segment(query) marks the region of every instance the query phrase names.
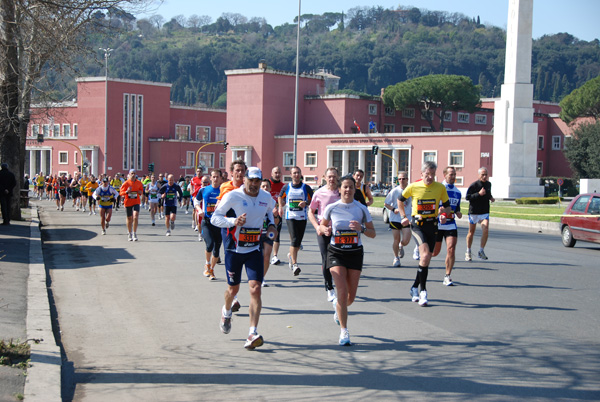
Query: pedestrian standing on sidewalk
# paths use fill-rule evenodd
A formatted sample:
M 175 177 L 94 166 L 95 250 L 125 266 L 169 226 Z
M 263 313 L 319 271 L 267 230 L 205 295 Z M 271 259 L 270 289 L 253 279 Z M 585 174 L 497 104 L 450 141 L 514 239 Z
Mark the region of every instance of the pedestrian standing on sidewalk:
M 1 211 L 3 219 L 3 225 L 10 225 L 11 201 L 13 190 L 16 185 L 16 180 L 15 175 L 9 170 L 7 162 L 0 165 L 0 203 Z

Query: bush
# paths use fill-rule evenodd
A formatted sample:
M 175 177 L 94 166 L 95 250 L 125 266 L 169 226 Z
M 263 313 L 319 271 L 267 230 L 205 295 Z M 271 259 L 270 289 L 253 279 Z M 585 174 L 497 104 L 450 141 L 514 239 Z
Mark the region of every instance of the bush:
M 537 197 L 524 197 L 515 200 L 516 203 L 519 204 L 533 205 L 538 204 L 556 204 L 560 202 L 559 197 L 543 197 L 545 198 Z

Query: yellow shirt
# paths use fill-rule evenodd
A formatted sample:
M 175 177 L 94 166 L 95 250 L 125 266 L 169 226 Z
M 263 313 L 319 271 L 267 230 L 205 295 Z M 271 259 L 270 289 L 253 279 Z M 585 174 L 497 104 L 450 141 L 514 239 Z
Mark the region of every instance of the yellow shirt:
M 110 184 L 114 187 L 117 191 L 118 192 L 122 184 L 122 183 L 121 179 L 113 179 Z
M 402 197 L 405 199 L 412 197 L 412 216 L 420 215 L 424 218 L 438 217 L 438 207 L 441 201 L 444 203 L 449 201 L 449 199 L 445 186 L 438 182 L 433 182 L 427 187 L 422 180 L 410 184 L 402 193 Z

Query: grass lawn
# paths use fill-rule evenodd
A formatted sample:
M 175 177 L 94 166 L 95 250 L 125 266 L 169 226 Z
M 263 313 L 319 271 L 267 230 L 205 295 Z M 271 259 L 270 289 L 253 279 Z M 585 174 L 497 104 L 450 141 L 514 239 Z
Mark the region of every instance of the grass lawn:
M 561 204 L 549 205 L 519 205 L 512 201 L 499 201 L 491 204 L 491 217 L 519 219 L 555 222 L 560 222 L 560 217 L 568 205 L 568 202 L 562 202 Z M 372 207 L 376 207 L 383 208 L 385 197 L 375 197 Z M 464 199 L 461 201 L 463 212 L 468 208 L 468 203 Z

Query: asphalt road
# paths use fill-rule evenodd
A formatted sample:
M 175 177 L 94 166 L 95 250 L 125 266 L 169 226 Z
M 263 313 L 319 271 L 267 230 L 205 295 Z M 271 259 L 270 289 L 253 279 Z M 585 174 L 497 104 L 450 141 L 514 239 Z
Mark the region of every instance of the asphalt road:
M 51 276 L 62 344 L 67 357 L 63 365 L 63 399 L 81 401 L 312 400 L 474 400 L 487 401 L 538 400 L 600 400 L 600 291 L 600 245 L 578 243 L 574 249 L 564 249 L 558 236 L 505 231 L 493 227 L 486 251 L 491 260 L 464 262 L 465 230 L 459 228 L 458 259 L 453 276 L 456 286 L 442 286 L 444 250 L 431 264 L 428 286 L 430 305 L 424 309 L 409 300 L 409 290 L 416 273 L 417 262 L 412 259 L 412 240 L 400 268 L 392 268 L 391 235 L 379 217 L 375 219 L 378 237 L 365 240 L 365 264 L 356 302 L 350 307 L 349 328 L 354 347 L 338 347 L 339 328 L 332 320 L 333 311 L 324 291 L 314 230 L 308 230 L 299 258 L 302 274 L 294 278 L 285 264 L 271 268 L 266 279 L 272 286 L 263 289 L 263 308 L 259 328 L 266 345 L 250 353 L 242 347 L 248 331 L 248 287 L 243 283 L 240 293 L 242 308 L 234 317 L 232 333 L 223 336 L 218 327 L 225 286 L 223 265 L 216 270 L 218 281 L 212 282 L 202 275 L 204 245 L 190 228 L 191 216 L 180 212 L 173 236 L 166 238 L 164 226 L 150 227 L 148 213 L 143 213 L 138 234 L 140 242 L 126 241 L 124 212 L 117 212 L 106 236 L 100 236 L 99 217 L 75 212 L 69 207 L 61 214 L 44 201 L 41 214 L 44 257 Z M 288 242 L 284 240 L 280 256 L 285 262 Z

